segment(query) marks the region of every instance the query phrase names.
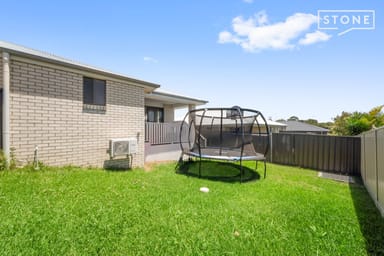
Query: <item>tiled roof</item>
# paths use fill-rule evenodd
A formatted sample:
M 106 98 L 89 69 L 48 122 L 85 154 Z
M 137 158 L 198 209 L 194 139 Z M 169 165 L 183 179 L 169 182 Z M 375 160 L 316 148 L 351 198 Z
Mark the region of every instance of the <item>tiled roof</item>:
M 285 123 L 287 126 L 285 131 L 290 132 L 288 131 L 297 132 L 328 132 L 329 130 L 324 128 L 313 125 L 298 121 L 286 121 Z

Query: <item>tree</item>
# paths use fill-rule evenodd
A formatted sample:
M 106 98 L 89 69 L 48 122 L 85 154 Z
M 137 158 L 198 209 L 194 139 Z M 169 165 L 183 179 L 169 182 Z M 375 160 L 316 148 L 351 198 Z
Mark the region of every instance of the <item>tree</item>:
M 368 119 L 366 113 L 355 112 L 346 119 L 346 126 L 348 134 L 346 135 L 357 135 L 365 131 L 371 130 L 372 124 Z
M 383 105 L 376 107 L 371 110 L 368 114 L 368 118 L 376 128 L 384 125 L 384 114 L 382 111 L 382 107 L 383 109 L 384 105 Z
M 291 116 L 290 119 L 289 117 L 287 121 L 299 121 L 299 118 L 296 116 Z
M 332 128 L 331 129 L 331 133 L 335 135 L 347 135 L 348 133 L 347 125 L 346 121 L 347 119 L 351 114 L 343 111 L 342 113 L 334 118 L 333 117 L 334 124 Z
M 319 126 L 326 129 L 331 130 L 332 126 L 333 128 L 334 123 L 332 122 L 320 122 L 322 123 L 318 123 L 318 127 Z
M 319 123 L 318 122 L 316 119 L 306 119 L 308 120 L 303 120 L 304 123 L 305 121 L 305 123 L 313 125 L 318 126 Z
M 375 107 L 368 112 L 367 113 L 363 112 L 358 112 L 356 111 L 352 113 L 347 112 L 343 112 L 339 117 L 339 115 L 334 118 L 334 124 L 331 130 L 332 133 L 336 135 L 357 135 L 365 131 L 382 126 L 384 125 L 384 114 L 382 113 L 382 109 L 384 105 Z

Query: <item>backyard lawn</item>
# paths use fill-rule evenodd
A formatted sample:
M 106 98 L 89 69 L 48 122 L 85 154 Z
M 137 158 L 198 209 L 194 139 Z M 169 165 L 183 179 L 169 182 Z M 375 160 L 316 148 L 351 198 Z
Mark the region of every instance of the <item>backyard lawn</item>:
M 61 168 L 43 168 L 37 172 L 30 169 L 0 172 L 0 255 L 87 255 L 91 254 L 112 255 L 384 255 L 384 221 L 362 185 L 342 183 L 317 177 L 317 172 L 305 169 L 268 164 L 266 180 L 245 170 L 250 180 L 241 184 L 234 175 L 237 169 L 230 165 L 214 162 L 204 162 L 202 166 L 202 178 L 195 177 L 198 166 L 193 164 L 186 166 L 178 173 L 174 171 L 175 163 L 155 165 L 150 170 L 112 171 L 71 167 Z M 209 187 L 209 193 L 199 192 L 200 187 Z M 262 176 L 262 164 L 257 172 Z M 187 168 L 192 175 L 185 175 Z

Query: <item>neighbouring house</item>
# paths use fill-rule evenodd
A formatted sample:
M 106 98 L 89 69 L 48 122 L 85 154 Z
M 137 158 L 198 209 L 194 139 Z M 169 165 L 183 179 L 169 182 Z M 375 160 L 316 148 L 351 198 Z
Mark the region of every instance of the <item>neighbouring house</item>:
M 303 133 L 312 134 L 327 135 L 329 131 L 329 130 L 324 128 L 309 124 L 299 121 L 286 121 L 281 123 L 287 124 L 285 130 L 281 130 L 280 132 L 294 133 Z
M 266 120 L 271 134 L 272 133 L 277 133 L 281 131 L 284 131 L 286 129 L 287 125 L 287 124 L 282 123 L 278 122 L 269 119 L 267 120 Z
M 146 123 L 172 123 L 174 118 L 174 110 L 181 107 L 193 108 L 197 105 L 205 104 L 205 101 L 155 90 L 161 86 L 157 84 L 136 79 L 120 74 L 83 64 L 47 53 L 0 41 L 0 57 L 1 141 L 2 150 L 8 157 L 12 149 L 17 161 L 22 165 L 37 159 L 49 165 L 73 165 L 106 167 L 115 165 L 143 166 L 145 155 L 145 132 Z M 112 139 L 127 138 L 135 141 L 135 153 L 131 159 L 124 156 L 112 158 L 110 152 Z

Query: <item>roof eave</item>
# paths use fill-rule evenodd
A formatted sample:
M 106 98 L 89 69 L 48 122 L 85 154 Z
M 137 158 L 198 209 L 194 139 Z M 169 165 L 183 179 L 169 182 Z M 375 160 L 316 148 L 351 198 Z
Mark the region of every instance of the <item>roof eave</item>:
M 94 73 L 113 78 L 125 81 L 131 84 L 142 87 L 146 90 L 147 93 L 152 91 L 160 87 L 161 85 L 141 80 L 128 77 L 124 75 L 105 70 L 88 65 L 79 63 L 62 58 L 54 55 L 44 56 L 43 57 L 44 53 L 39 51 L 30 49 L 20 46 L 16 46 L 12 48 L 0 45 L 0 50 L 5 51 L 13 55 L 37 60 L 70 68 L 78 69 L 84 71 Z M 25 51 L 14 49 L 14 48 L 19 47 L 25 49 Z
M 160 101 L 167 101 L 171 103 L 177 107 L 183 107 L 183 105 L 194 105 L 198 106 L 199 105 L 203 105 L 208 103 L 208 101 L 188 97 L 180 95 L 178 95 L 162 92 L 157 91 L 153 91 L 153 92 L 146 95 L 144 96 L 148 99 L 152 99 Z

